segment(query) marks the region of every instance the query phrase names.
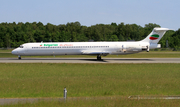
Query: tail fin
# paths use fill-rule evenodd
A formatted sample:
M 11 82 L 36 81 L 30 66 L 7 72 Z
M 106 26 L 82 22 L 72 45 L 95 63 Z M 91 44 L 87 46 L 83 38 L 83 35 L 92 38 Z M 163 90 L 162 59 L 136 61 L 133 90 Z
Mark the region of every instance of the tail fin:
M 152 32 L 143 40 L 140 42 L 150 42 L 148 43 L 152 44 L 150 43 L 157 44 L 166 32 L 167 31 L 171 29 L 165 28 L 154 28 Z

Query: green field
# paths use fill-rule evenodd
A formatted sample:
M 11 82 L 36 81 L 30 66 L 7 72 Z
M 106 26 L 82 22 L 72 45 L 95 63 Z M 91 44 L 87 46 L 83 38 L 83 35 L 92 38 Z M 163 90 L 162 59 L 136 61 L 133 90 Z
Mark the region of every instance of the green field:
M 55 98 L 59 97 L 63 97 L 63 91 L 64 87 L 67 87 L 68 93 L 68 98 L 66 102 L 52 101 L 40 101 L 36 103 L 32 103 L 9 105 L 4 105 L 8 107 L 15 106 L 22 107 L 26 106 L 30 107 L 39 106 L 37 107 L 52 106 L 64 106 L 68 107 L 75 106 L 107 106 L 105 107 L 114 106 L 137 106 L 141 107 L 148 106 L 150 107 L 155 106 L 180 106 L 179 100 L 142 100 L 138 100 L 128 99 L 128 97 L 133 95 L 150 96 L 152 95 L 157 96 L 176 95 L 180 95 L 180 71 L 180 64 L 45 64 L 41 63 L 35 64 L 12 64 L 0 63 L 0 98 L 28 98 L 26 97 L 34 98 L 41 97 L 43 98 L 48 97 Z M 165 51 L 156 50 L 154 51 L 146 52 L 142 52 L 137 54 L 121 55 L 114 55 L 102 56 L 102 58 L 180 58 L 180 52 L 178 51 L 165 50 Z M 96 58 L 96 56 L 76 55 L 68 55 L 64 56 L 22 56 L 22 58 Z M 17 58 L 17 56 L 11 54 L 12 49 L 0 49 L 0 58 Z M 77 100 L 70 100 L 74 98 Z
M 86 105 L 100 105 L 105 103 L 110 106 L 124 106 L 137 106 L 135 105 L 142 106 L 148 103 L 152 106 L 157 104 L 161 104 L 178 105 L 179 100 L 134 100 L 128 99 L 128 96 L 135 95 L 173 95 L 180 95 L 180 71 L 180 64 L 45 64 L 39 63 L 37 64 L 0 64 L 0 97 L 3 98 L 42 97 L 63 97 L 63 91 L 64 87 L 67 87 L 68 93 L 68 98 L 89 97 L 104 97 L 104 99 L 91 100 L 87 100 L 67 101 L 67 103 L 61 103 L 56 101 L 48 102 L 42 102 L 34 103 L 38 105 L 36 106 L 41 106 L 50 104 L 54 104 L 56 106 L 60 105 L 65 106 L 72 106 L 77 104 L 77 106 Z M 113 101 L 105 98 L 110 96 L 111 97 L 117 97 Z M 22 104 L 22 106 L 29 105 L 29 106 L 34 104 Z M 122 98 L 118 97 L 124 97 Z
M 102 56 L 102 58 L 180 58 L 180 51 L 164 50 L 160 50 L 156 51 L 152 50 L 149 52 L 141 52 L 136 54 L 120 55 L 112 55 Z M 22 58 L 95 58 L 96 60 L 96 56 L 82 55 L 61 55 L 59 56 L 22 56 Z M 12 55 L 11 53 L 12 49 L 0 49 L 0 58 L 17 58 L 17 56 L 16 55 Z

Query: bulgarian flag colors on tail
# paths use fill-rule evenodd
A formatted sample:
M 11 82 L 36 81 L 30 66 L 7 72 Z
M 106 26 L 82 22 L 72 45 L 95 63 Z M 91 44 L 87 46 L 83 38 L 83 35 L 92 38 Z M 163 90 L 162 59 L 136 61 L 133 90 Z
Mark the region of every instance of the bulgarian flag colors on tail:
M 149 39 L 154 40 L 158 39 L 159 37 L 159 35 L 158 34 L 154 34 L 150 36 Z

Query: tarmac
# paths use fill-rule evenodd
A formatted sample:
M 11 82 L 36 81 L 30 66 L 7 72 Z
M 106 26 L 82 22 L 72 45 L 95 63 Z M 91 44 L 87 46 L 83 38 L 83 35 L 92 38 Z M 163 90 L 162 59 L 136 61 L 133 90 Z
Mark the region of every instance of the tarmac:
M 0 98 L 0 105 L 12 105 L 19 104 L 32 103 L 36 103 L 42 101 L 42 102 L 55 101 L 64 102 L 65 104 L 66 100 L 68 101 L 72 100 L 70 101 L 77 101 L 82 100 L 80 101 L 89 100 L 93 100 L 108 99 L 112 99 L 116 100 L 118 98 L 123 99 L 127 99 L 127 98 L 126 96 L 122 96 L 114 97 L 107 96 L 105 97 L 69 97 L 66 99 L 62 97 L 48 98 Z M 159 99 L 170 100 L 177 99 L 175 100 L 180 100 L 180 96 L 141 96 L 137 95 L 139 96 L 129 96 L 128 98 L 130 99 L 140 100 L 147 99 Z
M 0 58 L 0 63 L 180 63 L 180 58 L 103 58 L 102 60 L 98 60 L 94 58 L 23 58 L 20 60 L 16 58 Z

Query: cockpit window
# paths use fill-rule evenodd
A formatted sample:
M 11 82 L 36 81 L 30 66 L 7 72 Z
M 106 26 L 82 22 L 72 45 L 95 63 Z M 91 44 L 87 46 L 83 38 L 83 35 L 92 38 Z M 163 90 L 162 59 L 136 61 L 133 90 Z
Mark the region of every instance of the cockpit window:
M 23 48 L 22 44 L 21 46 L 20 44 L 20 48 Z

